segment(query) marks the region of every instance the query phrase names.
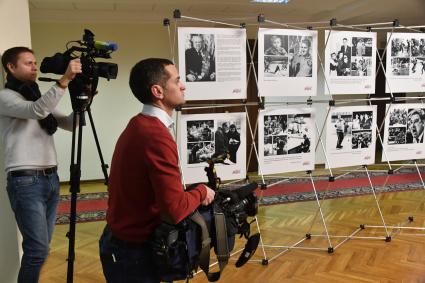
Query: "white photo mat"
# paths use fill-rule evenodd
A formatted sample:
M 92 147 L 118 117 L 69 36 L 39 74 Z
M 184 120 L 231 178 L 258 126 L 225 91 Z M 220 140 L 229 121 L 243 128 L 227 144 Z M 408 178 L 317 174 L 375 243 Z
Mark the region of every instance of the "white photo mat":
M 358 106 L 336 107 L 331 107 L 326 124 L 326 152 L 328 159 L 330 168 L 361 165 L 369 165 L 375 162 L 376 129 L 377 111 L 376 104 L 373 106 Z
M 228 113 L 198 114 L 182 115 L 179 120 L 179 131 L 178 136 L 179 140 L 181 165 L 185 182 L 188 184 L 208 181 L 205 170 L 208 165 L 206 161 L 209 158 L 220 156 L 228 152 L 230 156 L 223 164 L 219 163 L 215 165 L 217 176 L 223 180 L 243 179 L 246 178 L 246 113 Z
M 425 34 L 417 33 L 391 33 L 387 33 L 387 41 L 390 41 L 387 46 L 386 55 L 386 76 L 387 80 L 386 87 L 386 93 L 425 92 Z
M 413 103 L 409 104 L 387 104 L 387 115 L 385 121 L 383 145 L 382 161 L 412 160 L 425 158 L 424 130 L 425 116 L 425 104 L 417 103 Z
M 179 71 L 182 81 L 186 84 L 185 100 L 206 100 L 229 99 L 246 99 L 246 29 L 222 28 L 198 28 L 180 27 L 178 30 L 178 41 Z
M 364 94 L 375 93 L 376 54 L 377 36 L 375 32 L 364 32 L 325 30 L 325 41 L 329 37 L 327 45 L 325 49 L 325 78 L 328 82 L 324 84 L 325 94 Z
M 302 171 L 305 170 L 313 170 L 315 163 L 315 153 L 316 135 L 314 121 L 315 119 L 314 110 L 310 108 L 288 108 L 286 109 L 268 109 L 260 111 L 259 120 L 259 139 L 258 143 L 259 147 L 259 173 L 269 174 Z
M 279 29 L 270 29 L 260 28 L 258 34 L 258 78 L 259 96 L 317 96 L 317 31 L 303 30 Z

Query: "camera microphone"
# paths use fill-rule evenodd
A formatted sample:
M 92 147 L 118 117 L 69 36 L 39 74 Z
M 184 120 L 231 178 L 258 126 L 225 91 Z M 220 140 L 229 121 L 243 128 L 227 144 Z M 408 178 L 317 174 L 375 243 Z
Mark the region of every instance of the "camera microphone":
M 116 51 L 118 49 L 118 45 L 116 43 L 112 42 L 94 41 L 94 47 L 99 50 L 112 51 Z

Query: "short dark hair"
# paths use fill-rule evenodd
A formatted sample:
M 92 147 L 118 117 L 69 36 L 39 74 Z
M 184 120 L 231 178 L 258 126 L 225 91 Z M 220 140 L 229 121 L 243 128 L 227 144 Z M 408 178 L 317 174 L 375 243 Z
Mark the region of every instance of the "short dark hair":
M 10 73 L 10 72 L 7 67 L 7 64 L 11 63 L 12 64 L 15 66 L 16 66 L 18 59 L 19 55 L 22 53 L 28 52 L 34 54 L 33 50 L 30 49 L 26 47 L 19 46 L 17 47 L 13 47 L 6 50 L 2 55 L 2 59 L 1 59 L 4 70 L 8 73 Z
M 153 102 L 153 96 L 150 89 L 153 85 L 157 84 L 165 88 L 166 81 L 170 78 L 170 74 L 164 68 L 169 65 L 174 65 L 173 62 L 167 59 L 157 58 L 149 58 L 139 61 L 131 70 L 129 82 L 130 87 L 134 95 L 138 100 L 144 104 L 148 104 Z

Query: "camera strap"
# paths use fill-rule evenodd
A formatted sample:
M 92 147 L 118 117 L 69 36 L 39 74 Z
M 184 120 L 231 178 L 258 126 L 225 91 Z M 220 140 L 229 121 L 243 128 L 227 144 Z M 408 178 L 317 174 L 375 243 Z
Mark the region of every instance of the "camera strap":
M 201 250 L 199 258 L 199 267 L 204 271 L 207 276 L 209 281 L 213 282 L 217 281 L 220 277 L 221 273 L 228 262 L 229 256 L 229 251 L 227 239 L 227 233 L 225 215 L 220 210 L 217 205 L 214 205 L 214 219 L 216 231 L 217 246 L 216 249 L 218 263 L 220 271 L 216 272 L 209 272 L 210 260 L 210 249 L 211 239 L 209 235 L 209 232 L 204 219 L 200 213 L 196 210 L 189 218 L 198 225 L 199 225 L 201 229 L 202 239 L 202 243 Z

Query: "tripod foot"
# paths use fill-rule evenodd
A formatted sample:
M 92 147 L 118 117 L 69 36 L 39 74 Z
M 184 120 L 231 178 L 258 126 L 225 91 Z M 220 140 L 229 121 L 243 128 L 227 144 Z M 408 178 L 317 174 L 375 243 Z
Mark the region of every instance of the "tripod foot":
M 358 226 L 362 229 L 365 229 L 365 225 L 364 224 L 360 224 L 360 226 Z
M 385 242 L 391 242 L 391 236 L 387 236 L 385 240 Z
M 409 222 L 413 222 L 414 221 L 414 217 L 413 216 L 409 216 L 408 219 Z
M 334 252 L 334 248 L 332 247 L 328 247 L 328 253 L 333 253 Z
M 263 259 L 261 263 L 261 264 L 265 266 L 266 264 L 267 266 L 269 262 L 268 259 Z
M 307 234 L 305 235 L 306 239 L 311 239 L 311 234 Z

